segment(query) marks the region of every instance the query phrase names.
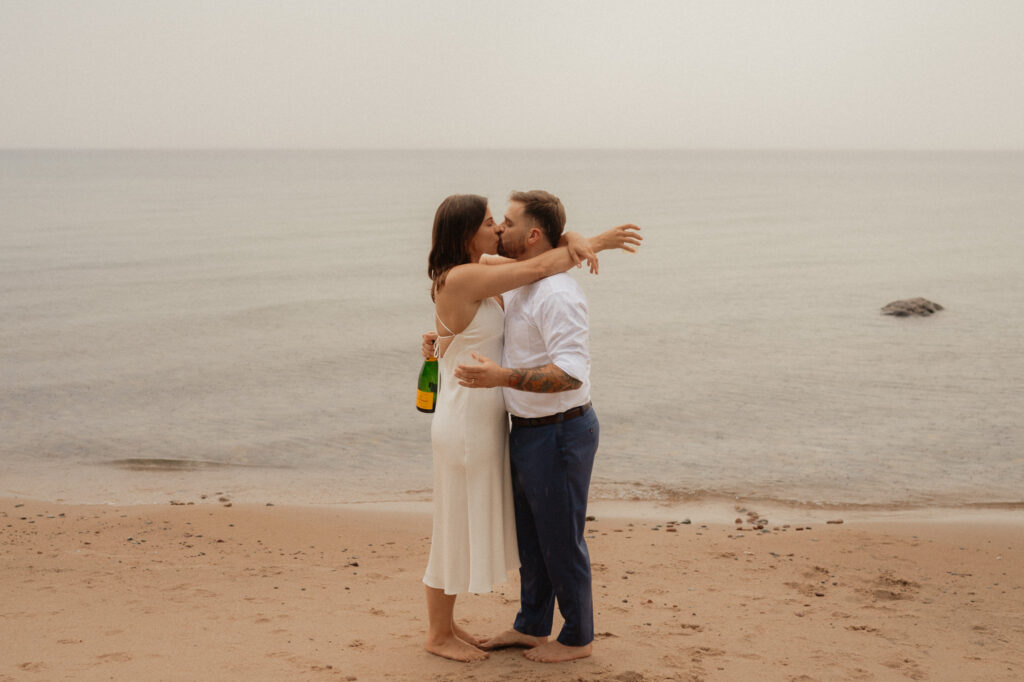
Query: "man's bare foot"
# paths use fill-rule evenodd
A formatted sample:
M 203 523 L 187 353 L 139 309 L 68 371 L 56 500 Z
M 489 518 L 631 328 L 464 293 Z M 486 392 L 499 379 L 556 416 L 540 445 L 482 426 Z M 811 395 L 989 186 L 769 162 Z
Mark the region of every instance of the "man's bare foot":
M 567 646 L 562 644 L 555 639 L 524 652 L 524 656 L 533 661 L 549 663 L 568 661 L 588 657 L 592 654 L 592 643 L 577 647 Z
M 430 653 L 453 660 L 464 662 L 480 661 L 488 658 L 489 654 L 469 644 L 452 634 L 452 635 L 442 640 L 435 640 L 428 638 L 425 648 Z
M 547 640 L 547 636 L 541 637 L 532 636 L 510 629 L 494 637 L 484 638 L 480 640 L 480 647 L 484 649 L 491 650 L 510 647 L 518 647 L 533 648 L 545 643 Z
M 481 641 L 469 633 L 460 626 L 453 622 L 452 625 L 452 630 L 456 637 L 473 646 L 479 648 L 481 645 Z

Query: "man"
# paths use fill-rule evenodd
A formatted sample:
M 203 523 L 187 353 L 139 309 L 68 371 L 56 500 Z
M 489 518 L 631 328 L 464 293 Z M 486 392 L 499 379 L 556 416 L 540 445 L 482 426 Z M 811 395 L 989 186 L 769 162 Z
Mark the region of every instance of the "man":
M 591 655 L 594 626 L 590 560 L 584 536 L 588 490 L 599 437 L 599 423 L 589 397 L 588 305 L 581 289 L 573 278 L 563 272 L 505 294 L 505 334 L 502 366 L 483 356 L 475 356 L 480 365 L 461 365 L 454 371 L 462 386 L 481 388 L 502 387 L 507 409 L 511 416 L 510 454 L 521 577 L 521 607 L 512 629 L 481 643 L 484 648 L 519 646 L 531 648 L 525 655 L 532 660 L 546 662 L 566 661 Z M 532 257 L 556 247 L 565 227 L 565 211 L 558 197 L 543 191 L 513 192 L 503 225 L 499 227 L 499 254 L 519 260 Z M 556 640 L 549 641 L 556 598 L 565 623 Z

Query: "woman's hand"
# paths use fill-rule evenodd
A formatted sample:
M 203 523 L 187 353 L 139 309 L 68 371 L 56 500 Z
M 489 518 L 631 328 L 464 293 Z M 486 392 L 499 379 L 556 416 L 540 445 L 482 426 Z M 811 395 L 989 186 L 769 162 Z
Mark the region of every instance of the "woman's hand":
M 577 268 L 581 266 L 583 261 L 587 261 L 591 272 L 596 274 L 597 270 L 598 260 L 590 240 L 577 232 L 569 231 L 564 233 L 565 243 L 573 263 Z
M 454 376 L 458 379 L 461 386 L 473 388 L 483 388 L 502 387 L 507 385 L 507 377 L 510 372 L 485 356 L 472 352 L 471 356 L 481 364 L 477 365 L 460 365 L 455 369 Z
M 640 228 L 632 224 L 626 224 L 609 229 L 590 239 L 591 246 L 595 252 L 611 249 L 621 249 L 634 254 L 644 238 L 638 234 Z M 591 271 L 597 274 L 595 266 Z
M 435 344 L 438 334 L 433 331 L 429 331 L 422 334 L 422 340 L 421 351 L 425 359 L 427 358 L 434 357 L 435 349 Z

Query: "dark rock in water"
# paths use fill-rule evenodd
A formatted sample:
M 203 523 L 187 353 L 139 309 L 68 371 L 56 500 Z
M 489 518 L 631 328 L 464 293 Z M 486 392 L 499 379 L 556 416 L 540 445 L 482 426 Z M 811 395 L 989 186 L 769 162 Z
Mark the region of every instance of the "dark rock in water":
M 919 297 L 915 298 L 894 301 L 881 308 L 882 314 L 904 317 L 913 315 L 922 316 L 928 316 L 936 312 L 944 309 L 942 305 L 923 298 Z

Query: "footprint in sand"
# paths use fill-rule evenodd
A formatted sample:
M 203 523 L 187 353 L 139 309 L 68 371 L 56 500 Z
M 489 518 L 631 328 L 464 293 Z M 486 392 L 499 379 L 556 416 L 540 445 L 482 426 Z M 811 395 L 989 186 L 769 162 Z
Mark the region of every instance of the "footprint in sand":
M 797 591 L 801 596 L 808 597 L 815 596 L 823 591 L 820 585 L 808 584 L 804 584 L 796 582 L 787 582 L 783 585 Z
M 883 574 L 872 583 L 873 587 L 866 590 L 875 600 L 886 601 L 906 600 L 914 598 L 921 586 L 916 582 L 897 578 L 889 574 Z
M 696 647 L 689 647 L 681 650 L 690 655 L 692 662 L 699 663 L 706 657 L 716 657 L 725 655 L 725 651 L 720 649 L 703 646 L 698 646 Z
M 893 659 L 882 662 L 883 665 L 901 673 L 905 677 L 915 680 L 925 679 L 926 676 L 924 672 L 920 670 L 919 664 L 915 661 L 908 658 L 902 659 Z
M 18 665 L 17 667 L 22 670 L 28 672 L 41 672 L 47 670 L 48 666 L 43 662 L 26 662 Z

